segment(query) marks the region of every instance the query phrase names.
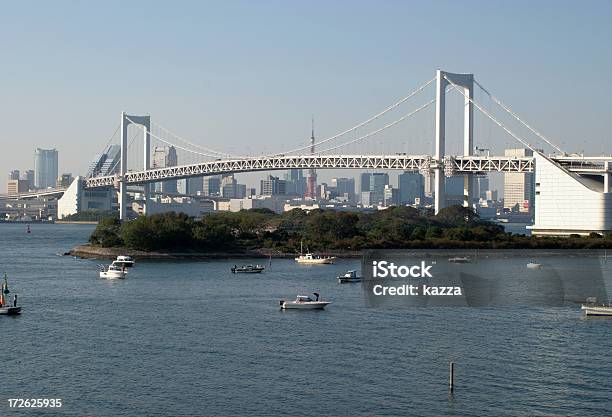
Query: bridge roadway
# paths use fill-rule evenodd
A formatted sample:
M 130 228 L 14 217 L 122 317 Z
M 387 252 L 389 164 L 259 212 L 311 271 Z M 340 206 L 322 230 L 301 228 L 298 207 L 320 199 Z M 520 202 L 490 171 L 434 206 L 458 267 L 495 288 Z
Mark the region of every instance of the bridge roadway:
M 315 168 L 320 169 L 369 169 L 415 171 L 425 172 L 438 168 L 443 168 L 447 174 L 456 174 L 486 172 L 534 172 L 534 160 L 530 157 L 521 157 L 465 156 L 447 157 L 440 161 L 435 159 L 428 155 L 417 156 L 402 154 L 393 155 L 316 155 L 259 157 L 236 159 L 218 160 L 194 164 L 129 172 L 125 174 L 124 184 L 142 184 L 171 179 L 180 179 L 198 176 L 205 176 L 229 173 Z M 86 188 L 116 186 L 119 181 L 119 176 L 90 177 L 86 181 Z

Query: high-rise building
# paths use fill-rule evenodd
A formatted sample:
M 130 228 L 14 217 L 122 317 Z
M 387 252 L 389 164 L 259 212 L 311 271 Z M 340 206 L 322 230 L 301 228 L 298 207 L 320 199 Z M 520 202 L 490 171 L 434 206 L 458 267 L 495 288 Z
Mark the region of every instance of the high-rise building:
M 155 146 L 152 157 L 152 169 L 161 168 L 165 168 L 175 166 L 178 164 L 176 150 L 174 146 Z M 177 180 L 167 180 L 155 183 L 154 188 L 156 192 L 164 194 L 178 194 Z
M 398 176 L 399 198 L 399 204 L 415 204 L 415 199 L 419 199 L 422 200 L 424 196 L 424 178 L 419 172 L 404 172 Z
M 355 201 L 355 178 L 332 178 L 331 182 L 331 186 L 335 189 L 335 194 L 339 197 L 346 197 L 350 203 Z
M 446 177 L 445 180 L 446 206 L 456 205 L 463 205 L 464 201 L 464 175 L 458 175 L 456 176 Z
M 237 184 L 236 187 L 236 198 L 242 199 L 247 197 L 247 189 L 246 184 Z
M 7 180 L 7 193 L 10 195 L 27 192 L 29 189 L 27 181 L 19 179 L 11 179 Z
M 371 194 L 373 194 L 369 191 L 361 191 L 360 194 L 360 201 L 363 206 L 369 206 L 373 204 L 373 202 L 371 198 Z
M 260 182 L 260 195 L 286 195 L 286 180 L 281 180 L 277 177 L 271 176 L 273 175 L 268 175 L 268 177 Z M 316 198 L 316 194 L 315 196 L 312 198 Z
M 190 195 L 198 195 L 198 192 L 201 193 L 203 192 L 203 177 L 192 177 L 194 178 L 183 179 L 177 181 L 177 190 L 179 194 Z
M 399 190 L 389 185 L 385 185 L 384 190 L 384 205 L 387 206 L 395 206 L 399 205 L 400 195 Z
M 360 193 L 363 192 L 369 192 L 370 188 L 370 173 L 361 173 L 360 178 L 360 187 L 359 189 Z
M 289 169 L 285 175 L 285 178 L 287 190 L 287 194 L 290 195 L 304 196 L 306 192 L 306 180 L 301 169 Z
M 87 175 L 88 177 L 113 175 L 119 172 L 120 166 L 121 149 L 120 145 L 114 144 L 108 146 L 106 150 L 95 158 L 90 164 L 87 171 Z
M 9 172 L 8 176 L 8 180 L 19 180 L 20 178 L 20 171 L 18 170 L 13 170 Z
M 34 170 L 27 170 L 21 173 L 21 178 L 19 179 L 26 181 L 28 186 L 28 189 L 34 189 L 34 179 L 35 177 Z
M 484 176 L 476 176 L 474 179 L 474 185 L 476 188 L 474 191 L 474 195 L 478 196 L 478 198 L 485 199 L 486 199 L 486 191 L 489 190 L 489 179 L 487 174 L 482 175 Z
M 55 186 L 58 175 L 58 153 L 56 149 L 45 150 L 47 149 L 37 148 L 34 155 L 35 159 L 35 177 L 34 184 L 36 188 L 42 189 Z
M 370 173 L 368 183 L 369 183 L 370 199 L 370 205 L 380 205 L 384 204 L 384 192 L 385 186 L 389 184 L 389 177 L 387 173 Z
M 433 198 L 435 190 L 434 181 L 434 176 L 432 175 L 426 175 L 423 177 L 424 181 L 424 193 L 426 197 Z
M 228 175 L 223 175 L 221 181 L 221 196 L 225 198 L 237 198 L 237 182 L 232 173 Z
M 535 196 L 535 185 L 533 173 L 504 173 L 504 207 L 517 212 L 524 212 L 533 213 Z M 506 149 L 504 155 L 512 157 L 529 157 L 533 156 L 533 151 L 529 149 L 520 148 L 518 149 Z
M 66 188 L 71 184 L 74 179 L 71 173 L 65 173 L 63 174 L 57 178 L 57 182 L 56 186 L 59 188 Z
M 203 186 L 203 192 L 204 196 L 210 196 L 212 197 L 221 195 L 221 178 L 218 176 L 210 176 L 204 177 Z

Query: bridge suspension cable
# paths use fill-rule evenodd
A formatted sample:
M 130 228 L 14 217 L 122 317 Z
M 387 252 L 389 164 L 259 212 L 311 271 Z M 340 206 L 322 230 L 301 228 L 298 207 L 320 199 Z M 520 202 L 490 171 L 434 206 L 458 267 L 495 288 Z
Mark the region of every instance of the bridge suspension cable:
M 484 109 L 477 103 L 471 98 L 465 94 L 465 92 L 454 83 L 445 75 L 444 78 L 459 92 L 482 113 L 490 119 L 509 134 L 515 139 L 528 148 L 533 151 L 537 152 L 530 144 L 520 137 L 514 133 L 507 127 L 501 122 Z
M 144 131 L 149 133 L 149 135 L 164 143 L 174 147 L 191 153 L 213 158 L 219 158 L 220 154 L 213 154 L 201 152 L 186 148 L 182 146 L 172 143 L 148 130 L 143 126 L 134 122 L 130 118 L 126 116 L 126 119 Z
M 120 164 L 121 160 L 121 158 L 120 157 L 108 171 L 109 172 L 111 173 L 114 172 L 115 168 Z M 137 134 L 134 134 L 129 142 L 128 147 L 129 148 L 131 147 L 134 142 L 134 141 L 137 136 Z M 119 127 L 118 128 L 119 130 Z
M 161 130 L 179 140 L 195 148 L 205 152 L 209 152 L 221 156 L 235 156 L 231 154 L 224 152 L 220 152 L 200 145 L 193 143 L 182 137 L 174 133 L 168 129 L 155 122 L 150 122 Z
M 392 122 L 378 129 L 367 134 L 344 143 L 322 150 L 317 152 L 317 154 L 333 150 L 349 145 L 367 138 L 383 131 L 389 128 L 394 126 L 424 109 L 431 105 L 435 102 L 435 98 L 429 101 L 411 112 Z
M 423 90 L 428 86 L 435 81 L 435 77 L 420 86 L 407 96 L 401 99 L 370 118 L 354 126 L 335 135 L 315 143 L 315 146 L 331 141 L 354 131 L 378 119 L 390 111 L 396 108 Z M 310 144 L 305 146 L 270 155 L 271 156 L 275 156 L 293 153 L 311 148 L 312 144 Z
M 475 84 L 497 104 L 515 119 L 518 121 L 533 133 L 553 148 L 559 152 L 565 153 L 561 148 L 556 145 L 542 134 L 533 128 L 526 122 L 523 120 L 514 112 L 509 107 L 502 103 L 499 99 L 494 96 L 484 87 L 476 80 L 474 80 Z

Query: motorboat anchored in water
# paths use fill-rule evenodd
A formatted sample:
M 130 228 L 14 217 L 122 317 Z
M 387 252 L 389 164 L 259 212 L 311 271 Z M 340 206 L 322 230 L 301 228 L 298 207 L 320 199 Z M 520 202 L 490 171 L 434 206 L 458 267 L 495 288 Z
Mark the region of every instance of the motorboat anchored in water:
M 323 309 L 332 302 L 325 301 L 321 301 L 320 298 L 319 293 L 313 293 L 316 299 L 313 299 L 309 296 L 298 295 L 294 301 L 288 301 L 282 300 L 279 302 L 281 309 Z
M 308 252 L 304 254 L 302 245 L 301 243 L 301 248 L 299 256 L 295 258 L 295 261 L 301 264 L 333 264 L 336 258 L 332 256 L 327 256 L 315 255 L 312 253 Z
M 121 266 L 130 267 L 134 266 L 135 262 L 134 258 L 130 256 L 123 256 L 119 255 L 121 256 L 117 256 L 116 260 L 113 263 L 121 267 Z
M 455 263 L 471 263 L 471 259 L 467 257 L 453 257 L 448 259 L 448 262 Z
M 4 276 L 4 280 L 0 293 L 0 315 L 15 315 L 20 314 L 21 310 L 21 306 L 17 306 L 17 295 L 14 295 L 12 306 L 8 300 L 8 295 L 10 292 L 8 287 L 7 276 L 5 272 Z
M 337 278 L 339 283 L 345 283 L 360 282 L 363 278 L 357 275 L 357 271 L 353 270 L 350 270 L 342 276 L 338 276 Z
M 607 316 L 612 317 L 612 304 L 608 302 L 608 305 L 602 304 L 597 305 L 597 299 L 593 297 L 588 297 L 585 304 L 581 304 L 581 310 L 585 316 Z
M 537 263 L 533 262 L 529 262 L 531 263 L 527 263 L 527 265 L 526 265 L 528 269 L 540 269 L 542 268 L 542 264 Z
M 311 253 L 307 253 L 295 258 L 296 261 L 301 264 L 334 264 L 336 257 L 328 256 L 315 255 Z
M 100 264 L 100 270 L 99 274 L 100 278 L 111 279 L 122 279 L 126 278 L 127 274 L 126 267 L 117 264 L 115 260 L 111 265 L 105 266 Z
M 234 265 L 231 269 L 232 274 L 233 273 L 260 273 L 264 271 L 266 267 L 259 265 L 244 265 L 240 267 Z

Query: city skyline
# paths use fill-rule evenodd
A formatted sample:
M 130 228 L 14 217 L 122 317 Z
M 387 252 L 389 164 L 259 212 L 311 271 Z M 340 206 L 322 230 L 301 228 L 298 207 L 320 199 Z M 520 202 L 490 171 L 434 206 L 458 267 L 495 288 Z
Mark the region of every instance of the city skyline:
M 318 138 L 329 136 L 374 113 L 430 77 L 436 67 L 474 73 L 521 114 L 527 114 L 531 123 L 566 149 L 600 155 L 610 138 L 605 123 L 607 112 L 605 92 L 611 85 L 607 75 L 612 67 L 612 58 L 601 51 L 612 34 L 607 22 L 612 15 L 609 4 L 592 2 L 588 9 L 569 2 L 559 8 L 557 2 L 506 5 L 471 2 L 467 5 L 479 11 L 473 25 L 462 25 L 467 7 L 446 3 L 447 14 L 439 14 L 439 5 L 394 3 L 354 3 L 351 23 L 342 19 L 343 7 L 334 4 L 294 5 L 270 2 L 257 4 L 188 4 L 191 14 L 164 4 L 120 6 L 126 13 L 116 13 L 120 3 L 97 5 L 7 5 L 1 18 L 4 38 L 11 39 L 5 50 L 13 65 L 1 70 L 9 82 L 0 108 L 10 121 L 0 136 L 4 144 L 17 143 L 10 153 L 0 154 L 0 165 L 5 171 L 33 169 L 32 152 L 35 148 L 57 148 L 60 154 L 60 172 L 82 173 L 112 133 L 121 110 L 152 115 L 154 119 L 202 145 L 234 153 L 244 150 L 253 154 L 308 144 L 311 113 L 316 113 Z M 433 144 L 432 131 L 410 125 L 394 139 L 425 137 Z M 227 31 L 214 22 L 231 13 L 236 19 Z M 346 174 L 320 171 L 321 181 Z M 151 59 L 134 60 L 145 46 Z M 164 16 L 163 31 L 149 30 L 161 23 L 160 16 Z M 523 31 L 504 32 L 520 22 Z M 409 150 L 421 151 L 417 144 L 407 144 Z M 566 63 L 567 50 L 576 58 Z M 370 148 L 385 150 L 383 145 L 375 143 Z M 255 185 L 261 176 L 254 177 L 248 182 Z M 122 61 L 130 62 L 130 66 L 113 65 Z M 288 36 L 278 36 L 291 26 Z M 558 86 L 572 85 L 571 92 Z M 499 53 L 493 60 L 491 50 Z

